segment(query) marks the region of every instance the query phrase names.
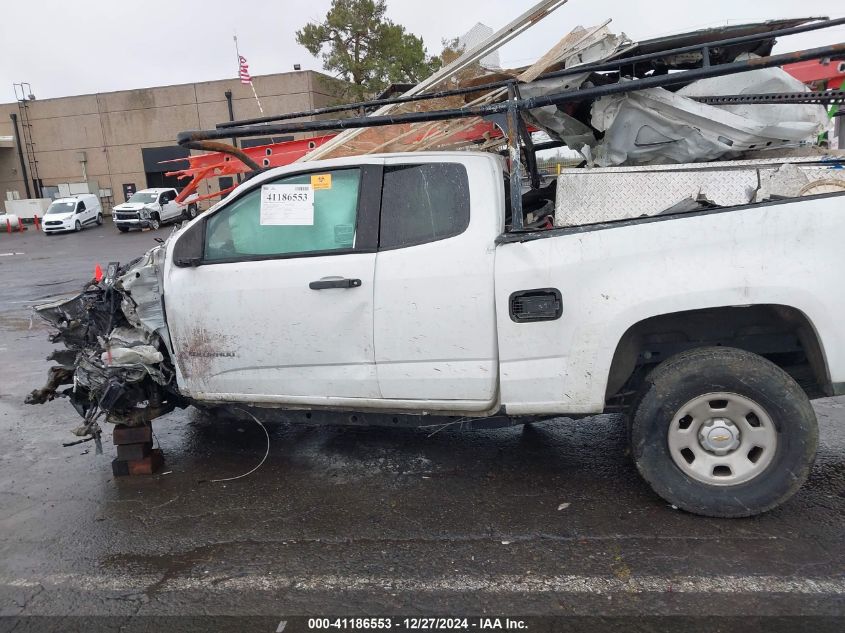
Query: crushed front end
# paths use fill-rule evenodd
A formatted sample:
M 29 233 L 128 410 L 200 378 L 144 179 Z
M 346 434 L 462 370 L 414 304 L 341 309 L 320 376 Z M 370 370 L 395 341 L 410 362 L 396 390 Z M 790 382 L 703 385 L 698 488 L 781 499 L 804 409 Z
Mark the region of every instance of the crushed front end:
M 176 387 L 169 336 L 164 316 L 162 289 L 162 265 L 165 249 L 163 245 L 150 250 L 142 257 L 123 266 L 111 262 L 105 274 L 91 280 L 80 294 L 35 307 L 34 311 L 56 329 L 49 340 L 65 345 L 47 358 L 58 363 L 50 368 L 46 385 L 29 393 L 26 403 L 41 404 L 57 397 L 67 397 L 86 422 L 74 432 L 78 435 L 99 437 L 101 420 L 127 426 L 143 425 L 177 407 L 185 407 L 187 403 Z

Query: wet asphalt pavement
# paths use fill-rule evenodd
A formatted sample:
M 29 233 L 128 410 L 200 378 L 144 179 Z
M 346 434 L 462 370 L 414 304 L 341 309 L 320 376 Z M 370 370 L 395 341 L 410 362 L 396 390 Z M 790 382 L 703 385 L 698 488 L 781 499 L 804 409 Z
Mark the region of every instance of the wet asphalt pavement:
M 845 615 L 845 398 L 817 401 L 821 448 L 807 485 L 789 503 L 763 516 L 740 520 L 705 519 L 674 510 L 653 494 L 639 478 L 627 454 L 623 422 L 614 415 L 482 432 L 343 427 L 307 427 L 277 423 L 268 426 L 272 447 L 266 463 L 249 477 L 220 484 L 206 480 L 236 476 L 252 468 L 265 454 L 265 435 L 255 423 L 227 421 L 190 408 L 154 421 L 154 431 L 167 459 L 162 475 L 113 479 L 110 464 L 116 450 L 106 438 L 104 455 L 95 455 L 93 443 L 62 448 L 80 419 L 65 400 L 34 407 L 22 404 L 26 393 L 44 382 L 50 349 L 47 326 L 29 320 L 29 307 L 40 299 L 75 290 L 91 276 L 94 264 L 135 258 L 170 230 L 120 235 L 110 224 L 78 234 L 48 237 L 33 231 L 0 239 L 0 615 L 261 614 L 594 614 Z

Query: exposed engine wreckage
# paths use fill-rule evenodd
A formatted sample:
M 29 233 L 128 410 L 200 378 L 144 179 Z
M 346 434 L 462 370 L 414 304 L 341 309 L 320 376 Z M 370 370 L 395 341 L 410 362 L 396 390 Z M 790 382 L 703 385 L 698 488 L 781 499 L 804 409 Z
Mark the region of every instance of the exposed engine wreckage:
M 159 246 L 126 265 L 111 262 L 105 275 L 91 280 L 80 294 L 35 307 L 35 312 L 58 330 L 49 340 L 66 346 L 47 357 L 59 364 L 50 368 L 46 386 L 31 392 L 26 399 L 27 404 L 41 404 L 57 397 L 67 397 L 86 422 L 74 432 L 81 436 L 100 436 L 98 423 L 104 416 L 107 422 L 129 426 L 143 425 L 179 406 L 184 407 L 187 403 L 176 387 L 172 356 L 162 304 L 160 275 L 165 246 Z

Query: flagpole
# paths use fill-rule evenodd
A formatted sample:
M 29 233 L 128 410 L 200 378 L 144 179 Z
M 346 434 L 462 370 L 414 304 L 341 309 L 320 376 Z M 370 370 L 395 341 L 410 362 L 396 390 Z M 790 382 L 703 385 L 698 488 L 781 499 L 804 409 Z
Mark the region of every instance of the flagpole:
M 251 88 L 259 110 L 262 116 L 265 115 L 263 109 L 253 83 L 250 75 L 249 83 Z M 239 53 L 238 42 L 237 35 L 233 35 L 233 38 L 236 50 L 236 54 L 238 62 L 238 66 L 240 69 L 241 61 L 241 57 Z
M 254 86 L 253 82 L 250 79 L 250 85 L 252 89 L 254 96 L 260 112 L 263 117 L 264 112 Z

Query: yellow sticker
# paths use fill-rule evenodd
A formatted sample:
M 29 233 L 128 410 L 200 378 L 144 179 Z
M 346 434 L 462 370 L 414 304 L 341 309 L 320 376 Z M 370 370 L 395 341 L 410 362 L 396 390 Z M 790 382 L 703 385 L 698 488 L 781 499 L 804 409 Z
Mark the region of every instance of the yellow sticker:
M 321 189 L 332 189 L 332 174 L 319 174 L 311 176 L 311 184 L 312 188 L 316 190 Z

